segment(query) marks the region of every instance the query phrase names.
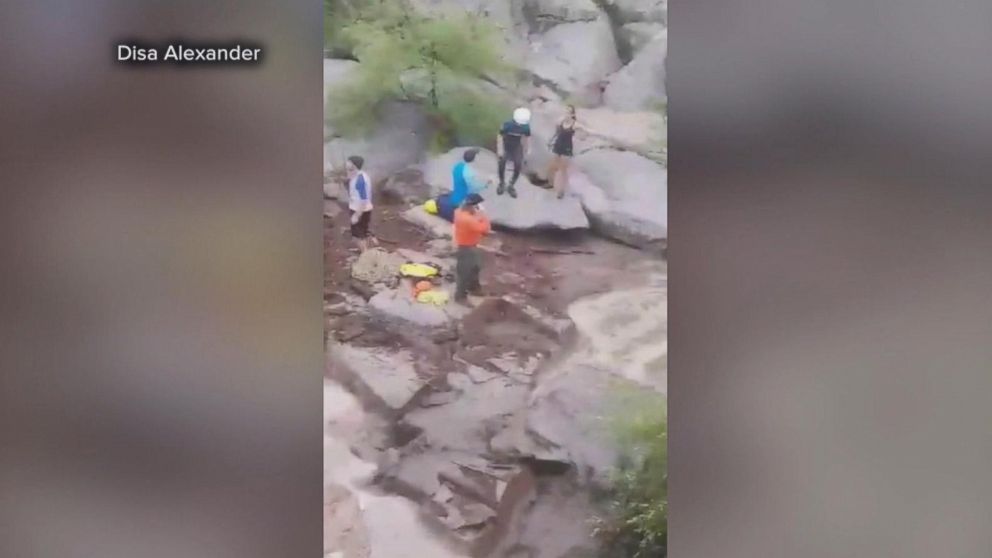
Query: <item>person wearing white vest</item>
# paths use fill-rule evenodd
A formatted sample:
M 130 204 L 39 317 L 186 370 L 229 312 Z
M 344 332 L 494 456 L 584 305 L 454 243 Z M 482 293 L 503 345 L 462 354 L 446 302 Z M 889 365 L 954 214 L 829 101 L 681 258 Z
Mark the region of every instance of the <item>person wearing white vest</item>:
M 367 173 L 362 170 L 364 159 L 358 155 L 348 157 L 345 167 L 347 172 L 349 197 L 349 209 L 351 213 L 351 235 L 357 241 L 359 250 L 364 252 L 368 247 L 369 230 L 372 214 L 372 183 Z

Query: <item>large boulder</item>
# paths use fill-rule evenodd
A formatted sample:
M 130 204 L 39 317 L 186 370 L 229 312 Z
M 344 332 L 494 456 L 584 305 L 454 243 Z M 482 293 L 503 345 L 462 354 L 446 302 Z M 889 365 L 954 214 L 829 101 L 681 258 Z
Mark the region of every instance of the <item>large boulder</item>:
M 480 194 L 485 198 L 484 208 L 494 225 L 516 230 L 557 229 L 561 230 L 588 229 L 589 223 L 578 199 L 571 197 L 557 199 L 553 191 L 535 186 L 522 174 L 516 185 L 518 197 L 514 199 L 507 194 L 500 196 L 496 195 L 495 187 L 488 188 Z M 452 191 L 452 168 L 461 159 L 466 148 L 456 148 L 443 155 L 431 159 L 424 167 L 425 180 L 432 185 L 435 194 Z M 474 165 L 483 178 L 490 178 L 497 184 L 497 156 L 488 150 L 481 150 Z M 512 171 L 509 167 L 506 174 L 510 175 Z
M 418 164 L 423 160 L 429 141 L 429 122 L 421 107 L 413 103 L 392 102 L 386 104 L 379 116 L 379 122 L 373 131 L 363 137 L 335 137 L 325 143 L 324 150 L 325 173 L 335 170 L 342 170 L 347 157 L 353 155 L 364 156 L 366 163 L 365 169 L 374 182 L 379 182 L 393 173 Z
M 639 110 L 651 110 L 666 100 L 665 76 L 666 76 L 665 64 L 668 43 L 667 30 L 643 48 L 630 63 L 610 77 L 604 93 L 604 103 L 611 108 L 624 111 Z
M 534 35 L 531 40 L 532 51 L 528 59 L 527 68 L 539 81 L 548 84 L 558 92 L 570 96 L 578 96 L 587 101 L 595 99 L 586 99 L 591 93 L 596 91 L 607 77 L 620 69 L 622 64 L 617 51 L 611 26 L 607 18 L 603 16 L 595 20 L 587 22 L 564 23 L 553 27 L 543 34 Z
M 667 23 L 667 0 L 603 0 L 615 11 L 621 23 L 647 21 L 652 22 L 663 23 Z
M 536 460 L 550 471 L 574 468 L 582 484 L 608 485 L 610 472 L 615 465 L 619 454 L 615 440 L 604 417 L 609 416 L 611 395 L 620 385 L 626 389 L 637 389 L 636 385 L 580 362 L 569 361 L 569 365 L 540 380 L 533 392 L 526 408 L 511 419 L 505 428 L 491 439 L 490 446 L 495 455 Z
M 595 150 L 576 156 L 574 171 L 570 175 L 570 189 L 580 198 L 595 231 L 601 235 L 638 247 L 648 247 L 660 244 L 667 238 L 667 170 L 657 163 L 632 152 L 608 150 Z
M 651 22 L 632 22 L 621 26 L 620 33 L 623 39 L 630 45 L 632 54 L 636 56 L 648 44 L 664 35 L 666 28 L 663 24 Z

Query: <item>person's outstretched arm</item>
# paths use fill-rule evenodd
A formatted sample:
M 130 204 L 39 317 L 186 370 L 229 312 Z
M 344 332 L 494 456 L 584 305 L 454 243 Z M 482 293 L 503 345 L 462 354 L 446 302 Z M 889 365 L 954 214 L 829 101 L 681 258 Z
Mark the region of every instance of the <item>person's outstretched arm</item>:
M 473 167 L 467 165 L 466 167 L 464 176 L 469 187 L 469 193 L 478 193 L 490 185 L 491 181 L 483 181 L 478 173 L 474 169 Z

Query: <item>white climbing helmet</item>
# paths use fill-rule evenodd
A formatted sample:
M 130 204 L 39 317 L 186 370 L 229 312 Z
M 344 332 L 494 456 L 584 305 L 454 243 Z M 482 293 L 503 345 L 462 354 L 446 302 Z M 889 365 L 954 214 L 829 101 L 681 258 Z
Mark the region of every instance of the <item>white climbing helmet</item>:
M 531 112 L 528 108 L 521 107 L 514 110 L 513 119 L 516 123 L 521 125 L 525 125 L 529 124 L 531 117 Z

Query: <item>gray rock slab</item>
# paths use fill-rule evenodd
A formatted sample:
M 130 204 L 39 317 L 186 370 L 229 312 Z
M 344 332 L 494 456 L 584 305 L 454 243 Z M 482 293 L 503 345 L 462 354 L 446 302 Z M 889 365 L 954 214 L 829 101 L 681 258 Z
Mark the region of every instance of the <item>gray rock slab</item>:
M 554 26 L 543 34 L 531 36 L 531 49 L 527 61 L 527 69 L 541 80 L 551 85 L 553 89 L 568 94 L 586 94 L 609 76 L 621 68 L 621 61 L 617 52 L 610 24 L 606 17 L 602 16 L 594 21 L 567 23 Z
M 658 163 L 632 152 L 609 150 L 597 150 L 581 154 L 574 159 L 576 170 L 570 176 L 570 186 L 573 193 L 580 198 L 595 231 L 604 236 L 641 248 L 667 239 L 667 169 Z
M 667 98 L 666 87 L 666 62 L 668 44 L 667 30 L 642 48 L 631 62 L 611 76 L 604 92 L 604 101 L 610 108 L 627 111 L 651 109 L 665 102 Z
M 373 347 L 360 347 L 344 344 L 334 344 L 327 350 L 333 365 L 339 368 L 335 373 L 346 385 L 351 384 L 359 393 L 360 397 L 371 397 L 373 406 L 377 404 L 391 414 L 400 414 L 414 404 L 416 400 L 426 389 L 425 382 L 418 376 L 414 363 L 414 357 L 407 351 Z
M 572 198 L 557 199 L 553 191 L 535 186 L 523 174 L 516 185 L 517 199 L 506 194 L 497 196 L 495 187 L 486 188 L 480 193 L 484 199 L 483 207 L 494 225 L 516 230 L 530 230 L 553 229 L 564 230 L 587 229 L 590 224 L 578 199 Z M 461 160 L 465 148 L 456 148 L 443 155 L 431 159 L 424 167 L 425 178 L 438 193 L 451 191 L 453 186 L 451 172 L 454 165 Z M 485 179 L 492 179 L 494 184 L 498 183 L 497 170 L 498 162 L 495 153 L 481 149 L 474 164 L 477 172 Z

